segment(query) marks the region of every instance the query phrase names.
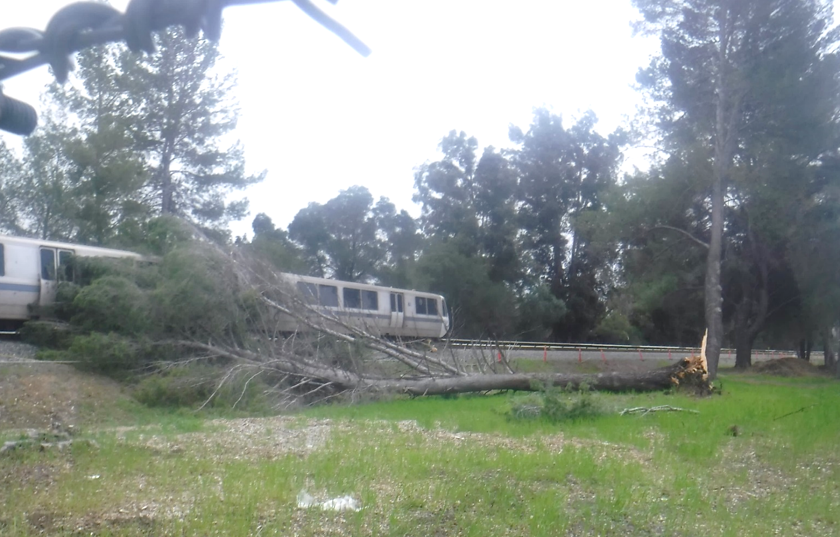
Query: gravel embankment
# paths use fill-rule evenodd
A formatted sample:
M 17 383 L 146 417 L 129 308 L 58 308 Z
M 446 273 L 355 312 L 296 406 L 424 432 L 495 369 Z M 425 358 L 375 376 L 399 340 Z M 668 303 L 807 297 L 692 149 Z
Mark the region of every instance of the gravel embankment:
M 37 349 L 31 345 L 8 339 L 0 339 L 0 362 L 11 362 L 26 361 L 34 359 Z

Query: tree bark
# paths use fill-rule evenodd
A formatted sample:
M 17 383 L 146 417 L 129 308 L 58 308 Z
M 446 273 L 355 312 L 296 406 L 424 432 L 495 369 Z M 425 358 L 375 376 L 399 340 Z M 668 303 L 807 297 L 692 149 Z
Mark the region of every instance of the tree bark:
M 724 178 L 727 174 L 731 157 L 728 126 L 727 110 L 729 94 L 724 67 L 727 63 L 727 52 L 730 35 L 728 25 L 728 18 L 724 16 L 724 21 L 720 22 L 719 34 L 717 71 L 715 83 L 717 97 L 714 136 L 714 160 L 711 199 L 711 222 L 704 291 L 705 305 L 705 319 L 707 327 L 707 358 L 709 362 L 709 371 L 711 378 L 716 378 L 723 336 L 722 307 L 721 266 L 723 226 Z
M 798 357 L 806 361 L 806 362 L 810 362 L 810 356 L 812 348 L 812 340 L 810 336 L 806 338 L 802 338 L 799 342 L 799 346 Z
M 824 352 L 824 364 L 827 371 L 834 373 L 836 366 L 836 359 L 833 346 L 832 347 L 831 329 L 824 329 L 822 332 L 822 340 Z
M 756 338 L 764 328 L 767 317 L 769 304 L 769 270 L 767 261 L 762 248 L 756 241 L 750 229 L 748 233 L 758 275 L 758 282 L 756 286 L 751 286 L 747 280 L 743 280 L 742 287 L 742 297 L 736 308 L 735 319 L 736 357 L 735 369 L 747 370 L 751 365 L 751 351 Z M 757 300 L 754 294 L 758 295 Z
M 736 352 L 735 369 L 741 370 L 745 370 L 751 367 L 751 353 L 754 341 L 756 339 L 747 332 L 745 333 L 740 333 L 736 335 Z
M 708 251 L 704 290 L 705 300 L 705 318 L 708 330 L 707 347 L 707 354 L 709 374 L 712 379 L 716 377 L 722 343 L 723 324 L 722 319 L 722 290 L 720 282 L 721 270 L 723 222 L 723 186 L 722 171 L 718 169 L 724 165 L 716 163 L 716 176 L 714 180 L 712 195 L 712 216 L 711 237 Z
M 642 373 L 557 374 L 547 375 L 521 374 L 473 375 L 461 377 L 415 380 L 399 380 L 365 381 L 357 386 L 348 386 L 348 388 L 371 388 L 387 392 L 415 395 L 436 395 L 504 390 L 534 391 L 540 383 L 577 389 L 583 384 L 594 390 L 615 392 L 632 391 L 642 392 L 659 391 L 678 386 L 689 386 L 705 394 L 711 391 L 706 363 L 700 361 L 700 357 L 683 359 L 672 366 Z

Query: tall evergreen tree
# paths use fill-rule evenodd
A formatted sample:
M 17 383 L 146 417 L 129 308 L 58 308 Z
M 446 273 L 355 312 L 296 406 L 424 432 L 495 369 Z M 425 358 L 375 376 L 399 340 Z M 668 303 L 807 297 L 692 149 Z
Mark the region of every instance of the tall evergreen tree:
M 20 193 L 15 189 L 19 187 L 19 179 L 21 175 L 21 163 L 17 157 L 1 139 L 0 141 L 0 232 L 15 233 L 20 233 L 19 215 L 20 209 Z
M 150 180 L 145 188 L 156 199 L 155 207 L 160 213 L 182 215 L 202 224 L 219 227 L 229 221 L 242 218 L 247 213 L 247 200 L 228 201 L 228 194 L 262 180 L 264 174 L 250 175 L 246 173 L 243 150 L 238 143 L 227 147 L 222 141 L 236 128 L 237 110 L 229 94 L 235 83 L 233 75 L 217 76 L 215 71 L 219 53 L 215 43 L 203 39 L 186 38 L 181 29 L 171 29 L 156 35 L 157 51 L 150 55 L 121 54 L 120 59 L 120 75 L 118 83 L 130 96 L 133 111 L 133 132 L 138 149 L 144 157 Z
M 72 124 L 79 125 L 78 139 L 66 141 L 66 154 L 77 166 L 78 194 L 82 196 L 80 239 L 103 241 L 106 227 L 121 228 L 127 233 L 145 219 L 162 214 L 178 215 L 205 226 L 220 228 L 231 220 L 243 217 L 247 210 L 247 200 L 229 201 L 229 194 L 262 179 L 262 175 L 245 174 L 243 153 L 240 144 L 223 145 L 236 125 L 237 110 L 229 94 L 235 82 L 233 75 L 219 76 L 214 73 L 219 54 L 215 44 L 199 38 L 187 39 L 181 30 L 171 29 L 156 35 L 156 51 L 150 55 L 136 55 L 120 45 L 90 49 L 79 54 L 79 68 L 68 86 L 53 86 L 50 94 L 59 106 L 69 111 Z
M 376 205 L 368 189 L 361 186 L 352 186 L 324 204 L 312 202 L 298 213 L 289 226 L 289 237 L 301 246 L 305 257 L 310 267 L 310 273 L 320 277 L 328 276 L 347 281 L 368 281 L 376 278 L 388 258 L 388 243 L 396 240 L 396 235 L 406 230 L 398 225 L 394 206 L 385 198 L 381 198 Z
M 578 341 L 587 339 L 603 313 L 604 286 L 598 274 L 606 262 L 592 249 L 579 221 L 588 214 L 603 211 L 601 196 L 614 181 L 620 157 L 621 136 L 616 134 L 606 139 L 593 130 L 596 120 L 594 114 L 588 113 L 569 129 L 564 128 L 561 118 L 544 109 L 536 110 L 531 126 L 527 132 L 512 127 L 510 139 L 520 145 L 511 158 L 519 179 L 519 219 L 523 237 L 522 254 L 526 259 L 528 276 L 533 284 L 546 283 L 553 295 L 566 304 L 566 315 L 554 326 L 554 337 L 564 340 Z
M 516 209 L 517 179 L 508 159 L 492 147 L 485 148 L 480 158 L 477 157 L 478 140 L 453 130 L 441 140 L 439 146 L 444 158 L 420 166 L 415 174 L 415 201 L 421 204 L 420 226 L 426 235 L 438 241 L 451 242 L 466 256 L 479 256 L 488 259 L 489 276 L 491 280 L 517 286 L 521 277 L 521 266 L 516 244 L 518 225 Z
M 725 222 L 725 198 L 740 171 L 759 145 L 770 151 L 773 145 L 767 135 L 781 134 L 780 125 L 792 125 L 791 103 L 811 98 L 809 88 L 826 88 L 821 74 L 815 76 L 810 70 L 822 71 L 821 62 L 837 38 L 829 31 L 830 9 L 826 3 L 815 0 L 633 0 L 645 19 L 639 29 L 661 36 L 661 53 L 637 78 L 654 105 L 650 116 L 662 134 L 663 148 L 669 155 L 681 154 L 684 161 L 706 161 L 710 170 L 704 181 L 708 222 L 705 240 L 707 247 L 705 282 L 705 319 L 708 330 L 707 354 L 712 376 L 716 374 L 723 334 L 723 293 L 721 275 Z M 793 158 L 797 152 L 787 145 L 788 155 Z

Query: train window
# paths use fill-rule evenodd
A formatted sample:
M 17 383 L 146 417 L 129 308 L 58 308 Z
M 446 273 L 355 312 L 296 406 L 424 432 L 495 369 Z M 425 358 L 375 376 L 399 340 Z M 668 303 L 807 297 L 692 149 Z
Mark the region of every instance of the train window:
M 312 283 L 302 282 L 297 282 L 297 286 L 299 291 L 303 296 L 305 301 L 309 303 L 313 303 L 317 302 L 318 292 L 317 285 Z
M 322 306 L 335 307 L 339 306 L 338 294 L 338 290 L 336 286 L 324 285 L 319 285 L 319 293 L 320 303 Z
M 55 280 L 55 250 L 47 248 L 43 248 L 40 250 L 41 266 L 41 278 L 45 280 Z
M 361 309 L 361 290 L 357 289 L 348 288 L 344 288 L 343 293 L 344 307 L 346 308 Z
M 416 305 L 416 310 L 417 314 L 421 314 L 425 315 L 427 312 L 426 303 L 426 299 L 423 297 L 416 297 L 415 301 Z
M 67 250 L 60 250 L 58 254 L 59 267 L 58 276 L 60 278 L 64 281 L 73 282 L 73 269 L 71 259 L 73 255 L 73 251 Z
M 435 315 L 435 317 L 438 313 L 437 307 L 437 303 L 436 299 L 431 298 L 427 298 L 427 314 L 430 315 Z
M 362 309 L 371 310 L 379 310 L 378 301 L 378 293 L 375 291 L 362 291 Z
M 5 276 L 4 261 L 4 246 L 1 242 L 0 245 L 0 276 Z

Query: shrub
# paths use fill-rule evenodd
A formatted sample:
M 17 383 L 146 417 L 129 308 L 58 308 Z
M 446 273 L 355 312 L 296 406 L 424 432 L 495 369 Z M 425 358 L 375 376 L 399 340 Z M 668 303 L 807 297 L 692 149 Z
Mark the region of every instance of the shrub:
M 21 341 L 43 348 L 52 349 L 65 349 L 69 348 L 75 335 L 70 326 L 48 321 L 39 321 L 33 320 L 25 323 L 20 330 Z
M 221 254 L 203 245 L 197 245 L 193 248 L 182 248 L 169 253 L 164 259 L 160 267 L 162 280 L 151 295 L 158 332 L 179 337 L 217 337 L 235 341 L 241 345 L 247 338 L 247 313 L 243 304 L 243 296 L 231 263 Z
M 146 362 L 145 358 L 148 354 L 144 346 L 135 340 L 131 340 L 112 332 L 107 334 L 93 332 L 87 335 L 79 335 L 74 338 L 68 350 L 64 353 L 65 359 L 76 361 L 78 368 L 117 377 L 126 376 L 130 371 L 138 368 Z
M 143 378 L 134 388 L 134 397 L 141 403 L 151 407 L 199 407 L 205 403 L 208 408 L 248 410 L 254 412 L 267 411 L 269 406 L 265 395 L 266 385 L 259 377 L 253 378 L 253 373 L 248 374 L 245 370 L 241 375 L 231 375 L 220 385 L 227 371 L 216 367 L 194 364 L 169 368 Z
M 509 415 L 513 419 L 531 419 L 540 417 L 553 422 L 574 421 L 597 417 L 604 414 L 604 410 L 597 400 L 595 393 L 591 391 L 588 385 L 582 384 L 576 389 L 570 386 L 565 388 L 538 383 L 535 387 L 538 391 L 513 401 Z
M 74 297 L 72 304 L 72 323 L 85 331 L 114 332 L 127 335 L 143 334 L 149 327 L 150 321 L 149 308 L 145 293 L 133 282 L 120 276 L 107 275 L 95 280 L 88 286 L 81 288 Z

